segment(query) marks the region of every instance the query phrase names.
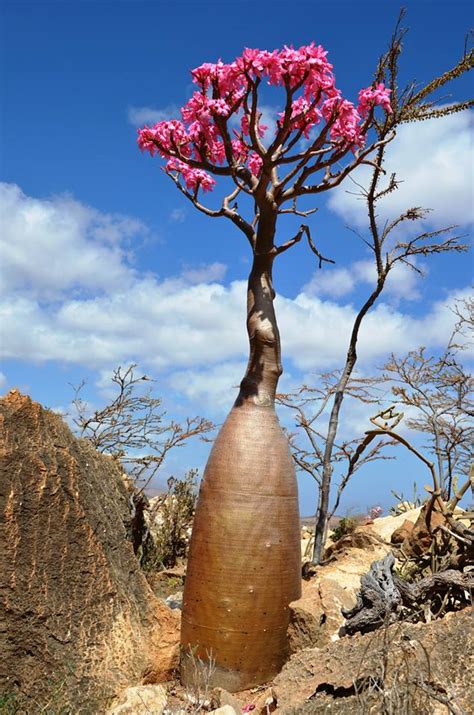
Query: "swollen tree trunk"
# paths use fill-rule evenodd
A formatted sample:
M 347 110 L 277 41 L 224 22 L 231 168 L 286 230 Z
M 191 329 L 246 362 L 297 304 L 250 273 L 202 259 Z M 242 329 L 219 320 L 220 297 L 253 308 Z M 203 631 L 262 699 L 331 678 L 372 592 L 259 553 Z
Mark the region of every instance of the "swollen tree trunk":
M 249 363 L 237 399 L 218 436 L 211 452 L 201 485 L 191 541 L 183 602 L 181 642 L 182 649 L 181 676 L 183 684 L 190 686 L 207 664 L 212 663 L 210 682 L 231 691 L 242 690 L 270 680 L 279 672 L 287 656 L 287 630 L 289 619 L 289 603 L 301 595 L 301 566 L 298 500 L 295 472 L 287 441 L 279 424 L 274 407 L 275 392 L 281 371 L 279 337 L 273 305 L 274 294 L 271 275 L 273 255 L 268 252 L 263 255 L 255 255 L 248 285 L 247 323 L 250 345 Z

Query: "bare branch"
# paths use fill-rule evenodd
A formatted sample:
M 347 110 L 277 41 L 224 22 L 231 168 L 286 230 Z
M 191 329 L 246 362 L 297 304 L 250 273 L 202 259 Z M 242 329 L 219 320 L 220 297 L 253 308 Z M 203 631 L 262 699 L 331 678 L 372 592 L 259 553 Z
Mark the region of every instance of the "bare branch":
M 302 225 L 301 229 L 306 235 L 308 242 L 310 248 L 314 254 L 318 257 L 319 263 L 319 268 L 322 268 L 322 263 L 325 262 L 335 264 L 334 260 L 324 257 L 317 249 L 311 236 L 310 230 L 307 225 Z
M 75 395 L 72 403 L 76 411 L 73 421 L 82 436 L 90 441 L 97 450 L 118 459 L 134 481 L 143 483 L 140 491 L 143 491 L 163 464 L 169 452 L 193 437 L 205 435 L 215 428 L 210 421 L 200 417 L 187 418 L 184 424 L 166 420 L 166 413 L 162 410 L 160 398 L 153 397 L 151 387 L 143 389 L 145 385 L 151 385 L 155 382 L 147 376 L 136 376 L 135 372 L 136 364 L 124 369 L 120 367 L 113 371 L 112 380 L 118 394 L 105 407 L 92 411 L 81 396 L 86 383 L 82 382 L 74 389 Z
M 197 197 L 197 191 L 193 195 L 180 183 L 178 174 L 172 174 L 168 172 L 168 176 L 172 179 L 177 187 L 181 192 L 199 211 L 212 218 L 226 217 L 230 220 L 245 234 L 253 248 L 255 241 L 255 234 L 254 227 L 245 220 L 238 212 L 235 206 L 231 208 L 229 206 L 230 202 L 236 198 L 240 191 L 240 187 L 238 187 L 230 194 L 224 198 L 221 208 L 216 210 L 210 209 L 202 204 Z
M 299 216 L 306 217 L 315 213 L 318 211 L 318 208 L 313 208 L 305 211 L 297 210 L 297 198 L 294 198 L 292 208 L 288 208 L 284 209 L 278 211 L 278 214 L 294 214 Z

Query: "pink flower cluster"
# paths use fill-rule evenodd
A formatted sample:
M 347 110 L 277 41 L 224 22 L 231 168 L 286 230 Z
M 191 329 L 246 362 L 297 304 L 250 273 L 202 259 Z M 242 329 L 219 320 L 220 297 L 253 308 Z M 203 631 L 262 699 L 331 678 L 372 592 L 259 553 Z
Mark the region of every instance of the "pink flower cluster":
M 373 520 L 380 517 L 383 512 L 383 510 L 381 506 L 374 506 L 369 509 L 368 514 L 368 518 L 372 520 Z
M 390 96 L 391 90 L 386 88 L 383 83 L 379 83 L 374 87 L 370 87 L 360 90 L 358 97 L 359 101 L 358 110 L 362 117 L 366 117 L 371 108 L 376 105 L 380 105 L 386 113 L 391 114 L 392 110 L 390 103 Z
M 176 158 L 172 158 L 165 164 L 165 171 L 168 172 L 175 171 L 181 173 L 184 179 L 187 189 L 194 190 L 200 186 L 204 192 L 212 190 L 216 183 L 216 181 L 205 171 L 199 168 L 193 168 Z
M 322 116 L 320 109 L 309 102 L 304 96 L 301 96 L 292 102 L 290 120 L 290 126 L 291 130 L 301 130 L 305 137 L 305 138 L 309 138 L 309 132 L 311 128 L 319 122 Z M 285 117 L 285 111 L 279 114 L 280 119 L 279 123 L 281 127 Z
M 250 95 L 252 88 L 265 78 L 269 85 L 280 86 L 302 93 L 292 100 L 291 115 L 286 121 L 287 137 L 293 132 L 301 132 L 308 140 L 310 130 L 323 119 L 330 124 L 330 139 L 352 149 L 365 144 L 363 120 L 376 105 L 381 105 L 386 112 L 391 112 L 389 92 L 382 84 L 360 90 L 358 107 L 342 97 L 341 92 L 335 87 L 333 69 L 323 48 L 312 43 L 297 49 L 285 46 L 282 50 L 267 51 L 247 48 L 233 63 L 205 63 L 191 72 L 194 82 L 199 88 L 181 109 L 182 120 L 161 121 L 151 127 L 146 126 L 138 130 L 138 144 L 142 151 L 149 151 L 152 156 L 156 153 L 168 160 L 164 171 L 181 173 L 188 189 L 211 190 L 216 183 L 208 172 L 228 161 L 230 151 L 234 162 L 245 165 L 254 176 L 259 176 L 263 162 L 261 148 L 257 154 L 250 136 Z M 263 138 L 268 127 L 257 121 L 256 129 L 258 137 Z M 285 112 L 281 112 L 277 124 L 279 130 L 284 126 Z M 235 128 L 239 123 L 232 120 L 234 116 L 240 118 L 240 132 Z M 193 167 L 187 162 L 198 162 L 202 167 Z

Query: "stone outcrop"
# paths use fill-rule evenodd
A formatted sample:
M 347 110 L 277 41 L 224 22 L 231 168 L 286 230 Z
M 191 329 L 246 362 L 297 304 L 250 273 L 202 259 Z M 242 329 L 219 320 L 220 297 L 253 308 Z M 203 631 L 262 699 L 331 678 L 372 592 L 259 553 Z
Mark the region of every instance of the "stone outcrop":
M 405 556 L 411 557 L 416 556 L 420 556 L 426 553 L 429 549 L 433 540 L 432 532 L 445 523 L 443 515 L 433 509 L 429 518 L 429 527 L 427 522 L 428 512 L 428 506 L 426 503 L 422 508 L 416 521 L 403 541 L 401 547 Z
M 125 524 L 129 518 L 128 497 L 118 465 L 111 459 L 96 452 L 88 442 L 75 438 L 62 418 L 13 390 L 0 401 L 0 494 L 2 561 L 0 575 L 0 690 L 31 713 L 47 705 L 51 711 L 86 713 L 104 712 L 106 703 L 128 685 L 154 682 L 167 676 L 176 665 L 180 615 L 154 596 L 143 575 L 126 534 Z
M 314 576 L 303 584 L 302 598 L 290 604 L 291 618 L 288 632 L 291 652 L 294 653 L 304 648 L 324 645 L 338 638 L 338 632 L 345 620 L 341 612 L 342 608 L 351 608 L 356 602 L 359 589 L 361 576 L 368 571 L 372 562 L 385 556 L 390 549 L 376 534 L 371 533 L 369 527 L 364 527 L 341 539 L 326 550 L 325 555 L 330 558 L 329 563 L 316 568 Z
M 414 527 L 414 523 L 408 520 L 404 520 L 403 524 L 394 531 L 391 536 L 391 544 L 402 544 L 407 538 L 410 534 Z

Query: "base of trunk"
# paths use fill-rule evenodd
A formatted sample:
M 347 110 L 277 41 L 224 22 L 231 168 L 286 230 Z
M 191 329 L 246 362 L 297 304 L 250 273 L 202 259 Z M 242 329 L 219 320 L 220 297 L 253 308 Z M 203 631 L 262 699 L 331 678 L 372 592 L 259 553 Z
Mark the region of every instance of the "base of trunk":
M 289 619 L 289 603 L 299 598 L 301 591 L 301 553 L 297 487 L 292 458 L 274 409 L 246 403 L 232 410 L 223 426 L 210 455 L 201 486 L 191 541 L 184 595 L 181 638 L 182 652 L 181 680 L 186 687 L 205 679 L 213 686 L 220 686 L 231 692 L 253 687 L 272 679 L 282 668 L 288 653 L 287 630 Z

